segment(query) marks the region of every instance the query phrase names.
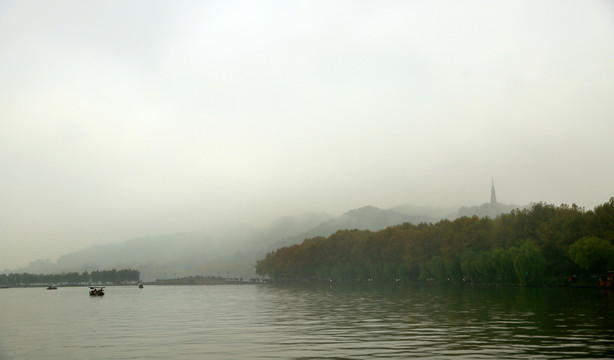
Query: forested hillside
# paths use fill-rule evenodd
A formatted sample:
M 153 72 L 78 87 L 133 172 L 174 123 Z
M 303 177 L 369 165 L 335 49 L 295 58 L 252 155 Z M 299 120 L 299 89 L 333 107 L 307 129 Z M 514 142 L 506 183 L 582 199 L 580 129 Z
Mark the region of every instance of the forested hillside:
M 337 218 L 323 213 L 308 213 L 280 218 L 268 226 L 260 229 L 238 224 L 229 227 L 208 231 L 180 233 L 142 237 L 128 240 L 122 243 L 94 246 L 61 256 L 56 264 L 40 260 L 17 272 L 38 273 L 54 273 L 130 267 L 139 269 L 143 281 L 148 281 L 194 275 L 206 275 L 250 278 L 254 276 L 254 268 L 256 261 L 273 249 L 300 243 L 306 238 L 317 236 L 328 236 L 340 229 L 368 229 L 374 231 L 405 222 L 433 221 L 432 216 L 407 214 L 391 210 L 381 209 L 371 206 L 366 206 L 358 209 L 350 210 Z
M 365 206 L 357 209 L 350 210 L 338 217 L 332 218 L 322 222 L 316 226 L 300 233 L 279 240 L 272 244 L 267 243 L 267 250 L 263 254 L 272 249 L 293 245 L 301 242 L 307 238 L 319 236 L 328 236 L 341 229 L 354 229 L 376 231 L 384 229 L 390 226 L 410 222 L 415 223 L 432 221 L 440 219 L 432 216 L 407 213 L 390 209 L 382 209 L 372 206 Z
M 442 220 L 434 224 L 428 223 L 416 224 L 407 223 L 375 232 L 362 230 L 345 230 L 337 232 L 328 237 L 316 237 L 304 240 L 302 244 L 281 248 L 268 254 L 257 263 L 256 270 L 258 274 L 278 280 L 288 279 L 305 280 L 327 280 L 332 279 L 362 281 L 420 280 L 522 283 L 542 282 L 546 279 L 566 279 L 573 274 L 589 275 L 603 272 L 614 267 L 614 197 L 607 202 L 588 211 L 573 205 L 554 206 L 540 202 L 527 209 L 515 210 L 508 214 L 503 214 L 495 218 L 462 217 L 452 221 Z

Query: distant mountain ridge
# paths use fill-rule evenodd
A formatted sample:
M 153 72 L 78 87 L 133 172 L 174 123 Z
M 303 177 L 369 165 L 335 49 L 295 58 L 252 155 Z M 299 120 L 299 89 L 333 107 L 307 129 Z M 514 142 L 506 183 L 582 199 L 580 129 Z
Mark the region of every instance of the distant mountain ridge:
M 410 222 L 415 224 L 425 222 L 433 222 L 441 219 L 425 215 L 412 215 L 394 210 L 390 209 L 382 209 L 372 206 L 365 206 L 360 208 L 351 210 L 336 218 L 332 218 L 306 231 L 290 237 L 277 241 L 271 250 L 283 246 L 287 246 L 302 242 L 305 239 L 320 236 L 324 237 L 329 236 L 339 230 L 353 229 L 377 231 L 387 227 L 404 223 Z
M 513 210 L 518 209 L 530 208 L 530 205 L 525 205 L 523 206 L 511 204 L 493 203 L 485 203 L 479 206 L 465 207 L 461 207 L 457 213 L 457 217 L 469 216 L 487 217 L 494 218 L 501 214 L 505 213 L 509 213 Z
M 460 209 L 418 207 L 406 205 L 388 209 L 382 209 L 372 206 L 366 206 L 351 210 L 337 217 L 322 213 L 314 213 L 297 216 L 280 218 L 264 229 L 256 229 L 243 225 L 238 225 L 213 231 L 189 232 L 149 236 L 130 239 L 120 243 L 93 246 L 61 256 L 55 265 L 48 261 L 37 260 L 19 271 L 37 273 L 41 272 L 84 271 L 117 268 L 131 268 L 141 270 L 141 278 L 146 281 L 180 275 L 212 275 L 221 274 L 237 277 L 253 277 L 255 263 L 269 252 L 283 246 L 290 246 L 301 242 L 305 239 L 320 236 L 326 237 L 339 230 L 354 229 L 377 231 L 392 226 L 408 222 L 416 224 L 424 222 L 433 223 L 445 218 L 454 218 Z

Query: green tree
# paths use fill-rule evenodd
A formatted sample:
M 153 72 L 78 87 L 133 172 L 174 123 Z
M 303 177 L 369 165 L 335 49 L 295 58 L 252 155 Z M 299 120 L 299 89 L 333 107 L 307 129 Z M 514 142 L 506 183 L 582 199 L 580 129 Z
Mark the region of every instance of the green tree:
M 601 238 L 611 243 L 614 243 L 614 196 L 608 202 L 598 206 L 594 210 L 592 220 L 592 229 L 593 235 Z
M 539 248 L 531 241 L 527 241 L 518 248 L 514 248 L 510 249 L 511 252 L 513 265 L 515 273 L 521 284 L 526 284 L 537 279 L 539 279 L 543 276 L 545 269 L 545 260 Z
M 605 240 L 597 237 L 583 237 L 570 246 L 569 251 L 569 256 L 581 269 L 595 273 L 603 273 L 608 270 L 608 264 L 614 265 L 614 246 Z

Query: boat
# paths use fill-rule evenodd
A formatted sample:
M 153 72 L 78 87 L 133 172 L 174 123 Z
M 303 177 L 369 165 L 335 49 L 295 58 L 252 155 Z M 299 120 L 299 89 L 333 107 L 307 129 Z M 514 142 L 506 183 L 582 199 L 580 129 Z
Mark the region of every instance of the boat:
M 139 283 L 138 288 L 142 289 L 143 288 L 143 284 L 141 283 Z
M 614 271 L 608 271 L 607 273 L 601 276 L 600 277 L 599 282 L 599 286 L 602 288 L 606 288 L 613 289 L 614 287 Z
M 54 285 L 50 285 L 45 289 L 50 290 L 56 290 L 57 288 L 58 287 Z
M 90 291 L 89 292 L 90 296 L 103 296 L 104 294 L 104 287 L 90 287 Z

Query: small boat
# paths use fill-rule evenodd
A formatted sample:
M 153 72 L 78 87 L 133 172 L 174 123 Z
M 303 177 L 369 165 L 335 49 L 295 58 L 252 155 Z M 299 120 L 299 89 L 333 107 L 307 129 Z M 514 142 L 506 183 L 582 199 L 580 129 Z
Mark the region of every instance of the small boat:
M 139 283 L 138 288 L 142 289 L 143 288 L 143 284 L 141 283 Z
M 614 288 L 614 271 L 608 271 L 607 273 L 601 276 L 600 277 L 599 282 L 599 286 L 602 288 L 610 288 L 610 289 Z
M 54 285 L 50 285 L 45 289 L 48 290 L 56 290 L 57 288 L 58 287 Z
M 103 296 L 104 294 L 104 290 L 103 292 L 104 287 L 90 287 L 89 295 L 92 296 Z

